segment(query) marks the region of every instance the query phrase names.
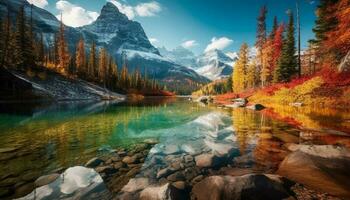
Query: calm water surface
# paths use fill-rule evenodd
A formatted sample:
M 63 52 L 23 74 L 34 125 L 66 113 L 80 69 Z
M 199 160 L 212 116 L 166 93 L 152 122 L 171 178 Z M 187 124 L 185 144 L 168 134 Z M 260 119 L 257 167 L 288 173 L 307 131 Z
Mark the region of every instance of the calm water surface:
M 93 157 L 108 154 L 115 148 L 128 148 L 147 139 L 156 139 L 160 142 L 152 149 L 148 160 L 152 160 L 152 155 L 158 155 L 162 152 L 167 155 L 177 151 L 195 154 L 206 152 L 225 153 L 229 151 L 236 160 L 235 165 L 259 169 L 265 171 L 273 171 L 285 156 L 283 145 L 287 143 L 338 144 L 349 146 L 350 112 L 330 111 L 324 111 L 302 108 L 277 108 L 260 112 L 243 109 L 224 109 L 192 103 L 184 98 L 156 98 L 144 100 L 140 102 L 118 103 L 109 102 L 91 103 L 64 103 L 52 105 L 0 105 L 0 188 L 10 189 L 34 180 L 41 175 L 46 174 L 58 168 L 64 168 L 76 165 L 81 165 Z M 144 168 L 147 169 L 147 159 Z

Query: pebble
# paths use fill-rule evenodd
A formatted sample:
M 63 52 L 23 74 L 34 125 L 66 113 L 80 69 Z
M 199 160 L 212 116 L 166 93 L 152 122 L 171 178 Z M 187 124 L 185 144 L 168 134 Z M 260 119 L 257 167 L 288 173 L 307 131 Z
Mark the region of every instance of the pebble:
M 123 158 L 122 162 L 123 162 L 127 164 L 131 164 L 136 163 L 137 158 L 134 156 L 127 156 Z
M 37 179 L 40 175 L 40 173 L 38 172 L 30 172 L 26 174 L 21 177 L 22 180 L 27 181 L 31 181 Z
M 167 177 L 167 180 L 174 182 L 179 181 L 185 181 L 185 177 L 182 172 L 178 171 L 179 172 L 176 172 L 172 174 Z
M 121 157 L 123 157 L 127 155 L 127 152 L 125 151 L 118 151 L 117 154 Z
M 189 163 L 193 161 L 193 159 L 194 161 L 193 156 L 189 155 L 185 155 L 187 156 L 184 156 L 185 163 Z
M 115 169 L 119 169 L 125 166 L 125 163 L 121 162 L 117 162 L 113 164 L 113 166 Z
M 97 170 L 95 171 L 99 173 L 112 174 L 117 172 L 117 171 L 114 167 L 110 166 L 101 166 L 103 167 L 98 167 L 94 170 Z
M 8 148 L 0 148 L 0 153 L 6 153 L 15 151 L 19 148 L 14 147 L 10 147 Z
M 56 180 L 60 175 L 60 174 L 55 173 L 53 174 L 45 175 L 40 177 L 34 182 L 36 187 L 40 187 L 41 186 L 46 185 Z
M 176 171 L 175 169 L 167 167 L 167 168 L 162 169 L 158 171 L 157 175 L 157 179 L 158 179 L 168 176 Z
M 193 179 L 191 182 L 193 184 L 195 184 L 201 181 L 202 179 L 203 181 L 204 176 L 202 175 L 200 175 L 194 178 Z
M 176 188 L 180 190 L 184 190 L 186 187 L 186 183 L 183 181 L 177 181 L 171 184 Z
M 105 161 L 102 160 L 102 159 L 95 157 L 91 159 L 85 164 L 85 167 L 94 168 L 98 166 Z

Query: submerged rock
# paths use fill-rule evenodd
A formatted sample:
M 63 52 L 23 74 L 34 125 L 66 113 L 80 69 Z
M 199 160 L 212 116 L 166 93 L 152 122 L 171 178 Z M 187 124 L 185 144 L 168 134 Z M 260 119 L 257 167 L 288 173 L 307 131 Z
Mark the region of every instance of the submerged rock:
M 192 192 L 194 199 L 201 200 L 206 200 L 239 199 L 262 200 L 267 200 L 265 199 L 274 200 L 286 199 L 288 198 L 293 199 L 292 195 L 288 188 L 285 187 L 286 181 L 282 177 L 275 175 L 266 175 L 251 174 L 247 175 L 234 177 L 230 176 L 213 176 L 206 178 L 194 186 Z
M 79 166 L 69 168 L 54 181 L 48 184 L 35 189 L 33 192 L 24 197 L 20 198 L 22 200 L 29 200 L 36 199 L 38 200 L 65 199 L 69 198 L 74 199 L 96 199 L 96 198 L 104 200 L 111 199 L 111 195 L 107 189 L 101 177 L 95 170 Z
M 344 147 L 339 147 L 327 145 L 305 145 L 295 146 L 294 144 L 293 148 L 294 152 L 288 155 L 279 166 L 277 173 L 294 181 L 305 185 L 317 190 L 326 192 L 333 195 L 341 197 L 346 199 L 350 198 L 350 190 L 349 192 L 350 184 L 350 171 L 349 173 L 350 165 L 350 161 L 349 150 Z
M 149 186 L 149 180 L 146 178 L 132 178 L 134 179 L 130 179 L 128 183 L 122 188 L 122 192 L 126 192 L 131 193 L 141 190 Z
M 56 180 L 60 175 L 61 174 L 55 173 L 53 174 L 45 175 L 38 178 L 35 182 L 35 186 L 38 187 L 49 184 L 50 183 Z
M 94 168 L 98 166 L 102 163 L 105 162 L 101 159 L 96 157 L 91 159 L 85 164 L 85 167 Z

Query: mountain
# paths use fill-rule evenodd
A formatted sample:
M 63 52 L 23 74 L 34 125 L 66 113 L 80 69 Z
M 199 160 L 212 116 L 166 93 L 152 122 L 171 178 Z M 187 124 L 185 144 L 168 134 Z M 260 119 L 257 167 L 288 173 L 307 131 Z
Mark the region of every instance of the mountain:
M 225 54 L 221 51 L 216 49 L 211 51 L 205 52 L 204 54 L 197 56 L 191 51 L 180 46 L 172 50 L 169 50 L 164 47 L 158 48 L 161 55 L 169 59 L 174 62 L 179 64 L 193 69 L 199 74 L 206 77 L 211 80 L 215 80 L 227 77 L 232 74 L 233 68 L 233 63 L 238 59 L 237 53 L 233 52 L 229 52 Z
M 155 47 L 151 44 L 144 31 L 140 23 L 128 19 L 127 16 L 120 12 L 114 4 L 108 2 L 102 8 L 100 16 L 91 24 L 76 28 L 65 26 L 65 35 L 71 53 L 75 52 L 75 47 L 79 39 L 83 36 L 85 40 L 87 49 L 91 46 L 92 40 L 96 42 L 97 47 L 105 47 L 115 58 L 119 67 L 125 62 L 130 72 L 138 68 L 143 74 L 147 73 L 150 78 L 154 78 L 164 83 L 170 83 L 186 85 L 194 83 L 207 83 L 208 79 L 198 74 L 193 70 L 174 62 L 170 59 L 163 57 Z M 53 46 L 54 36 L 58 31 L 60 23 L 54 15 L 47 11 L 32 5 L 32 10 L 34 30 L 37 33 L 43 33 L 44 39 L 46 46 Z M 15 15 L 21 6 L 24 6 L 28 18 L 30 17 L 31 9 L 31 5 L 25 0 L 0 0 L 0 18 L 7 14 L 8 9 L 13 22 L 15 22 Z
M 128 19 L 126 15 L 122 14 L 114 4 L 109 2 L 103 6 L 100 16 L 91 24 L 78 28 L 79 31 L 83 34 L 84 38 L 94 39 L 98 45 L 107 47 L 110 52 L 120 52 L 123 50 L 135 50 L 144 52 L 153 53 L 159 55 L 158 51 L 155 47 L 151 45 L 140 23 Z
M 191 51 L 181 46 L 178 47 L 172 50 L 169 50 L 164 47 L 158 48 L 161 55 L 177 63 L 186 67 L 194 69 L 198 67 L 196 62 L 196 58 L 195 54 Z
M 236 57 L 231 58 L 222 52 L 222 51 L 216 49 L 206 52 L 198 57 L 197 61 L 197 65 L 199 66 L 196 70 L 196 72 L 210 79 L 211 80 L 215 80 L 227 77 L 231 75 L 233 71 L 233 67 L 234 63 L 237 59 Z

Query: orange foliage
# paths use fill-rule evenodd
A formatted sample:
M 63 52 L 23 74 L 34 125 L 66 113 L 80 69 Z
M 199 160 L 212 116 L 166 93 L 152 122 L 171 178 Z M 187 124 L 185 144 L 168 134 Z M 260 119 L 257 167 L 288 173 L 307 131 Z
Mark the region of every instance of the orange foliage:
M 350 1 L 348 0 L 340 0 L 335 6 L 335 16 L 338 22 L 337 26 L 331 31 L 327 33 L 327 38 L 328 38 L 324 43 L 326 48 L 331 49 L 337 50 L 340 53 L 344 55 L 349 51 L 350 51 Z
M 276 31 L 273 43 L 273 50 L 274 48 L 273 55 L 273 66 L 271 68 L 272 72 L 274 70 L 277 65 L 279 59 L 281 55 L 283 43 L 283 36 L 284 28 L 284 24 L 280 24 L 282 25 L 279 25 Z

